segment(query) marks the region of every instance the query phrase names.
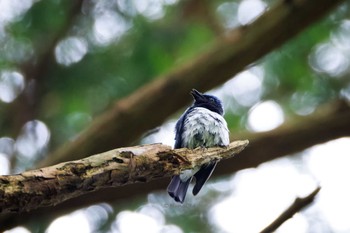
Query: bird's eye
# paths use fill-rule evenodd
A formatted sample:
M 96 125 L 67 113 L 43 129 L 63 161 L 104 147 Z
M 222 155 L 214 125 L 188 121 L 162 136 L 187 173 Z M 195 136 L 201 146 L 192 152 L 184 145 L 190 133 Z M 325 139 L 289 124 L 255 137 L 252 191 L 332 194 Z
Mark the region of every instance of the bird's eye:
M 213 98 L 210 98 L 210 102 L 215 102 Z

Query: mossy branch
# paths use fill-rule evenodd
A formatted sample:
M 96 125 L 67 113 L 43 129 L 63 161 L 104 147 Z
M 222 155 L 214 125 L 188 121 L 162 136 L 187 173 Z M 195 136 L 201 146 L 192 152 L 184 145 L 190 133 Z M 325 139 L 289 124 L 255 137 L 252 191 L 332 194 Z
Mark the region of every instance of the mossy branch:
M 35 170 L 27 171 L 16 175 L 0 176 L 0 213 L 18 212 L 27 211 L 41 207 L 55 205 L 71 198 L 93 191 L 108 187 L 115 187 L 138 182 L 147 182 L 158 178 L 178 174 L 181 170 L 191 169 L 213 160 L 220 160 L 229 158 L 240 152 L 248 145 L 248 140 L 231 142 L 228 147 L 222 148 L 218 147 L 214 148 L 199 148 L 192 150 L 184 148 L 174 150 L 167 146 L 160 144 L 143 145 L 116 149 L 79 160 L 61 163 L 56 165 Z

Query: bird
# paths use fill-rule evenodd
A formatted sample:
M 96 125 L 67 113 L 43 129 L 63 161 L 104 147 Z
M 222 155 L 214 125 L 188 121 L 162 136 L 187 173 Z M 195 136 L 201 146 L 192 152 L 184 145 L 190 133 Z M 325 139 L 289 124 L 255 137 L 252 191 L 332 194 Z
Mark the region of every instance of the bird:
M 193 104 L 184 112 L 178 120 L 175 126 L 175 140 L 174 149 L 185 148 L 194 149 L 198 147 L 204 148 L 215 147 L 226 147 L 229 143 L 229 131 L 227 125 L 227 123 L 223 117 L 224 113 L 222 102 L 215 96 L 207 94 L 203 94 L 195 89 L 190 92 L 194 100 Z M 173 176 L 167 188 L 168 193 L 176 202 L 183 203 L 185 199 L 189 185 L 195 176 L 196 182 L 192 191 L 193 195 L 197 195 L 203 186 L 210 177 L 217 164 L 217 161 L 213 161 L 192 170 L 187 170 L 183 171 L 178 175 Z

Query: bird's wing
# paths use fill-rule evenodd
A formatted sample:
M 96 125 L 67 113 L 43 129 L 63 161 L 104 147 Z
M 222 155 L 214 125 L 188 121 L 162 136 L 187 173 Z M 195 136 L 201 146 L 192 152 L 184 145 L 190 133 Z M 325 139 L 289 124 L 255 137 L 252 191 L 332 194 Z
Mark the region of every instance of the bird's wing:
M 211 162 L 213 163 L 204 164 L 194 176 L 196 179 L 196 183 L 192 191 L 193 195 L 197 195 L 207 180 L 209 179 L 217 164 L 217 162 Z
M 175 142 L 174 149 L 182 148 L 182 133 L 184 125 L 184 121 L 186 116 L 187 115 L 189 110 L 186 110 L 184 114 L 180 117 L 176 124 L 175 129 Z

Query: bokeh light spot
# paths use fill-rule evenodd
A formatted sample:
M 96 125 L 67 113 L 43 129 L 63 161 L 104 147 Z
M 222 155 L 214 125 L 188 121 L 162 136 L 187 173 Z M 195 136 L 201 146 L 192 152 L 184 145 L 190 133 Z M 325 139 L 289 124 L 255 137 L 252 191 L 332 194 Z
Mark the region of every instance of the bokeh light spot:
M 332 33 L 331 38 L 332 42 L 338 47 L 348 53 L 350 52 L 350 45 L 349 41 L 350 35 L 350 20 L 346 19 L 340 23 L 340 26 L 336 32 Z
M 87 44 L 84 39 L 77 37 L 68 37 L 58 43 L 55 49 L 55 56 L 58 63 L 67 66 L 78 62 L 84 57 L 88 50 Z
M 14 152 L 14 147 L 15 141 L 11 138 L 7 137 L 4 137 L 0 138 L 0 153 L 6 154 L 9 158 Z
M 117 229 L 118 229 L 120 233 L 132 233 L 136 232 L 151 233 L 155 233 L 160 231 L 161 227 L 157 222 L 157 220 L 147 215 L 140 213 L 129 211 L 121 211 L 117 216 Z
M 0 175 L 8 175 L 10 172 L 10 162 L 8 156 L 6 154 L 0 153 Z
M 18 19 L 32 6 L 33 2 L 33 0 L 0 0 L 0 7 L 1 11 L 0 18 L 0 23 L 8 23 L 14 21 Z
M 75 232 L 84 233 L 89 233 L 91 232 L 90 227 L 90 225 L 86 216 L 83 210 L 78 210 L 68 215 L 60 217 L 54 220 L 47 229 L 45 233 L 63 233 L 61 232 L 68 233 L 77 233 Z
M 46 146 L 49 141 L 50 137 L 50 132 L 46 125 L 42 122 L 37 120 L 33 120 L 26 123 L 23 127 L 21 133 L 17 139 L 16 142 L 16 148 L 20 155 L 20 157 L 25 158 L 30 160 L 35 158 L 33 157 L 42 151 Z
M 237 76 L 226 83 L 223 86 L 225 93 L 232 95 L 234 97 L 238 104 L 248 107 L 251 106 L 261 99 L 262 91 L 262 79 L 250 71 L 244 71 L 240 73 Z
M 93 30 L 95 41 L 97 44 L 105 46 L 109 45 L 109 44 L 118 39 L 131 27 L 131 23 L 127 21 L 117 13 L 110 11 L 106 11 L 102 14 L 97 14 L 95 17 L 95 21 L 93 26 Z
M 135 7 L 139 14 L 141 14 L 149 19 L 154 20 L 159 19 L 163 17 L 165 13 L 163 8 L 164 2 L 159 0 L 134 0 L 134 3 Z
M 6 231 L 3 232 L 5 233 L 30 233 L 30 231 L 26 228 L 19 226 L 20 227 L 16 227 Z
M 140 207 L 138 210 L 139 213 L 144 214 L 151 217 L 156 220 L 159 225 L 163 225 L 165 222 L 165 218 L 163 212 L 162 213 L 161 208 L 159 208 L 155 205 L 150 204 L 146 204 L 146 205 Z
M 229 29 L 232 28 L 237 27 L 239 24 L 237 17 L 238 5 L 236 2 L 224 2 L 226 3 L 222 3 L 217 9 L 218 14 L 221 20 L 224 27 Z
M 0 100 L 6 103 L 9 103 L 15 100 L 15 99 L 23 90 L 25 86 L 25 83 L 24 78 L 22 74 L 16 71 L 5 70 L 1 72 L 0 77 Z
M 266 3 L 260 0 L 245 0 L 241 2 L 238 8 L 238 22 L 239 20 L 240 24 L 245 25 L 250 23 L 253 21 L 265 11 L 267 7 Z
M 331 43 L 326 43 L 317 46 L 314 51 L 309 58 L 309 62 L 311 66 L 315 71 L 325 73 L 333 77 L 337 77 L 341 75 L 348 70 L 350 63 L 349 59 L 343 52 L 343 51 L 338 48 Z
M 173 146 L 175 143 L 175 126 L 176 122 L 175 121 L 171 121 L 167 123 L 158 128 L 153 131 L 149 132 L 149 136 L 148 134 L 142 141 L 142 144 L 161 143 L 166 145 Z
M 90 226 L 92 229 L 97 228 L 103 224 L 105 224 L 108 220 L 110 214 L 113 213 L 113 207 L 110 205 L 106 203 L 100 203 L 102 204 L 92 205 L 85 209 L 85 213 L 89 223 L 90 223 Z
M 307 115 L 313 113 L 319 103 L 318 99 L 314 96 L 313 96 L 309 93 L 295 92 L 292 96 L 290 102 L 290 106 L 296 114 L 301 115 Z
M 282 108 L 274 101 L 265 101 L 254 106 L 250 111 L 248 117 L 248 129 L 259 132 L 262 131 L 266 131 L 271 130 L 277 127 L 283 123 L 284 121 L 284 114 Z

